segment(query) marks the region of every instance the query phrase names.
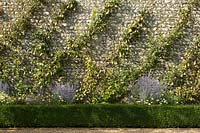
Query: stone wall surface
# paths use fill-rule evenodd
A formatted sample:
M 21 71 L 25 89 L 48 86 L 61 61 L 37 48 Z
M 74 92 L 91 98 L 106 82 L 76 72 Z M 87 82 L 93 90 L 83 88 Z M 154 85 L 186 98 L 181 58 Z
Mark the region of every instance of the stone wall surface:
M 179 13 L 180 9 L 185 8 L 189 5 L 190 0 L 122 0 L 122 4 L 119 9 L 114 12 L 110 20 L 110 23 L 107 29 L 99 36 L 90 43 L 96 47 L 94 52 L 96 61 L 99 62 L 107 55 L 111 54 L 117 45 L 121 43 L 123 33 L 128 26 L 134 21 L 137 16 L 139 12 L 145 9 L 151 13 L 152 17 L 152 21 L 149 22 L 150 28 L 150 32 L 148 35 L 144 35 L 144 41 L 141 41 L 137 46 L 133 46 L 133 49 L 138 49 L 138 52 L 134 56 L 130 58 L 137 62 L 142 59 L 144 52 L 146 48 L 146 38 L 151 37 L 155 38 L 159 35 L 165 36 L 175 27 L 178 20 Z M 62 47 L 67 38 L 74 38 L 79 35 L 87 32 L 87 28 L 91 21 L 91 19 L 94 13 L 101 11 L 106 0 L 77 0 L 79 4 L 77 11 L 64 20 L 55 25 L 55 27 L 59 32 L 55 38 L 55 45 Z M 8 30 L 10 25 L 12 25 L 26 10 L 29 5 L 29 0 L 0 0 L 0 36 L 2 37 L 4 32 Z M 63 3 L 68 0 L 54 0 L 52 4 L 42 7 L 41 11 L 34 15 L 31 20 L 32 24 L 38 29 L 48 29 L 52 23 L 54 17 Z M 200 8 L 195 8 L 192 12 L 192 16 L 194 21 L 191 28 L 187 29 L 189 35 L 182 42 L 186 44 L 181 50 L 185 50 L 185 46 L 189 46 L 197 37 L 200 33 Z M 27 32 L 27 37 L 22 41 L 26 44 L 30 39 L 29 34 Z M 183 51 L 179 51 L 180 56 L 185 53 Z M 33 31 L 29 31 L 30 33 Z

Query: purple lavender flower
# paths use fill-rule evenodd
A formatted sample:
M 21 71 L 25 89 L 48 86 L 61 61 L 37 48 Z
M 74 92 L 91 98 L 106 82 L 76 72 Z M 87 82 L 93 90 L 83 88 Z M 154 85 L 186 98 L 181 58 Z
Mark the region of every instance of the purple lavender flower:
M 58 95 L 59 97 L 65 101 L 69 102 L 67 103 L 71 103 L 73 102 L 73 98 L 75 94 L 75 90 L 76 92 L 74 85 L 73 85 L 69 83 L 63 84 L 65 83 L 60 83 L 54 82 L 54 84 L 49 86 L 49 88 L 50 92 L 54 95 Z
M 3 92 L 7 94 L 9 93 L 8 87 L 9 88 L 8 84 L 3 82 L 3 81 L 0 80 L 0 92 Z
M 157 99 L 161 97 L 162 93 L 166 88 L 166 86 L 160 84 L 159 80 L 155 79 L 151 76 L 151 74 L 146 75 L 148 76 L 143 76 L 139 78 L 137 82 L 135 84 L 131 85 L 131 95 L 133 98 L 133 95 L 138 95 L 140 100 L 143 101 L 147 100 L 148 99 Z

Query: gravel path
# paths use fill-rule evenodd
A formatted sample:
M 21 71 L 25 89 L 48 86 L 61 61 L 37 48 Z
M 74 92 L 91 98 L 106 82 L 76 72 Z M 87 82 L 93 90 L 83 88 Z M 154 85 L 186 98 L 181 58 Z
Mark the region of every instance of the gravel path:
M 12 128 L 4 129 L 0 128 L 0 133 L 200 133 L 200 129 L 194 128 L 167 128 L 163 129 L 143 128 Z

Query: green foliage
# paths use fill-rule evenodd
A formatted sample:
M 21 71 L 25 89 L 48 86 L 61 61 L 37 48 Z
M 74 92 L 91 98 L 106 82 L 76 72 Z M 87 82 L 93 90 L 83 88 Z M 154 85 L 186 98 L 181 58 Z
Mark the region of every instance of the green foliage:
M 91 52 L 91 48 L 89 43 L 91 42 L 96 35 L 98 35 L 104 31 L 105 31 L 106 28 L 109 21 L 109 19 L 114 11 L 114 10 L 118 8 L 120 4 L 120 0 L 108 0 L 105 4 L 104 9 L 98 14 L 97 15 L 87 29 L 87 32 L 86 32 L 79 36 L 74 40 L 69 39 L 66 44 L 67 48 L 67 55 L 72 58 L 84 58 L 83 56 L 88 54 L 85 53 L 89 53 Z M 85 49 L 87 50 L 84 50 Z
M 136 57 L 132 52 L 132 48 L 137 47 L 137 43 L 143 41 L 140 39 L 149 34 L 149 21 L 152 17 L 151 13 L 145 10 L 141 12 L 129 27 L 124 31 L 122 43 L 118 45 L 112 55 L 108 55 L 102 64 L 98 65 L 94 58 L 93 51 L 93 47 L 90 43 L 98 36 L 105 32 L 115 11 L 121 6 L 121 0 L 107 0 L 103 8 L 99 13 L 95 9 L 92 14 L 91 22 L 85 32 L 75 37 L 75 39 L 67 38 L 65 46 L 61 48 L 55 46 L 56 41 L 54 41 L 56 35 L 55 25 L 58 21 L 66 19 L 68 15 L 77 10 L 79 3 L 75 0 L 70 0 L 63 4 L 55 16 L 55 21 L 50 24 L 54 26 L 47 29 L 34 29 L 31 23 L 31 19 L 46 5 L 54 0 L 47 1 L 45 0 L 31 0 L 25 12 L 15 23 L 11 25 L 8 33 L 5 33 L 0 41 L 0 78 L 8 83 L 11 87 L 11 95 L 16 96 L 16 103 L 22 102 L 29 96 L 40 96 L 37 95 L 41 89 L 44 89 L 42 100 L 47 100 L 47 103 L 53 102 L 56 103 L 60 102 L 59 95 L 52 98 L 47 86 L 54 80 L 61 80 L 75 77 L 68 77 L 68 69 L 71 69 L 79 74 L 74 80 L 80 81 L 80 88 L 76 93 L 75 99 L 76 103 L 113 103 L 122 102 L 123 98 L 126 98 L 128 94 L 128 88 L 132 80 L 136 81 L 143 75 L 152 71 L 157 71 L 161 68 L 168 70 L 171 68 L 165 68 L 165 62 L 171 62 L 175 55 L 175 48 L 180 46 L 179 42 L 187 36 L 187 29 L 193 21 L 192 15 L 192 11 L 199 6 L 198 0 L 192 0 L 187 9 L 181 9 L 177 23 L 173 30 L 166 36 L 160 36 L 148 44 L 148 48 L 143 62 L 136 68 L 131 65 L 129 58 Z M 167 103 L 172 103 L 179 100 L 185 103 L 200 103 L 199 91 L 200 85 L 199 81 L 200 77 L 199 45 L 200 39 L 188 49 L 182 61 L 176 69 L 175 67 L 166 74 L 163 81 L 169 86 L 169 94 L 166 93 L 162 99 L 167 101 Z M 29 42 L 26 47 L 23 42 L 29 30 L 31 33 Z M 0 94 L 4 97 L 10 97 L 5 94 Z M 159 101 L 156 103 L 165 103 L 163 101 Z M 82 74 L 78 73 L 81 68 Z M 172 97 L 173 93 L 176 96 Z
M 106 3 L 104 8 L 95 18 L 94 16 L 93 22 L 89 25 L 88 30 L 89 31 L 80 36 L 74 41 L 68 41 L 67 45 L 68 47 L 68 56 L 73 58 L 81 58 L 86 70 L 82 80 L 81 87 L 77 93 L 75 99 L 77 102 L 84 103 L 96 103 L 98 100 L 92 95 L 97 95 L 95 91 L 98 87 L 97 87 L 100 81 L 103 77 L 102 76 L 102 69 L 98 68 L 93 62 L 93 57 L 92 59 L 91 52 L 92 50 L 89 44 L 95 35 L 97 35 L 103 32 L 107 26 L 108 23 L 113 11 L 119 7 L 120 1 L 115 1 L 111 0 Z
M 40 8 L 41 3 L 38 1 L 33 1 L 35 0 L 31 1 L 30 7 L 27 10 L 26 8 L 26 13 L 25 13 L 11 26 L 10 33 L 5 34 L 3 39 L 4 42 L 5 40 L 5 44 L 4 44 L 7 48 L 12 50 L 15 51 L 16 47 L 16 45 L 20 45 L 19 39 L 22 39 L 24 37 L 24 33 L 31 28 L 31 24 L 30 20 L 32 16 L 33 16 L 35 12 L 39 10 Z
M 78 103 L 94 103 L 98 102 L 99 97 L 98 94 L 98 87 L 101 81 L 103 76 L 105 75 L 103 71 L 94 64 L 90 58 L 87 58 L 86 61 L 87 61 L 85 65 L 86 69 L 85 73 L 81 82 L 81 88 L 76 92 L 75 101 Z
M 151 16 L 149 12 L 145 10 L 142 11 L 138 13 L 140 14 L 137 17 L 129 27 L 124 32 L 123 39 L 123 43 L 122 43 L 118 45 L 116 50 L 115 53 L 107 58 L 106 61 L 112 64 L 112 65 L 123 66 L 121 65 L 125 64 L 125 60 L 126 58 L 127 60 L 131 53 L 130 52 L 130 48 L 131 44 L 133 47 L 137 41 L 140 41 L 141 37 L 146 31 L 148 28 L 148 20 L 149 20 Z
M 200 6 L 200 1 L 196 0 L 191 0 L 191 5 L 197 8 Z
M 0 105 L 4 105 L 13 104 L 15 103 L 15 98 L 11 97 L 5 93 L 0 91 Z
M 25 14 L 23 14 L 21 18 L 20 18 L 11 26 L 10 33 L 4 35 L 3 42 L 4 47 L 2 55 L 3 54 L 5 56 L 1 56 L 2 63 L 1 66 L 0 78 L 6 80 L 10 85 L 12 87 L 17 86 L 15 87 L 19 88 L 25 92 L 29 90 L 27 85 L 23 84 L 22 80 L 26 79 L 25 78 L 25 72 L 27 72 L 27 68 L 25 67 L 24 63 L 26 63 L 24 59 L 26 57 L 23 53 L 21 44 L 21 40 L 24 36 L 27 30 L 29 30 L 31 27 L 30 20 L 36 11 L 38 11 L 41 3 L 38 1 L 31 1 L 30 6 Z
M 60 20 L 64 20 L 70 13 L 76 11 L 78 6 L 78 2 L 75 0 L 71 0 L 67 1 L 67 3 L 64 3 L 61 8 L 59 12 L 59 15 L 54 18 L 56 21 Z
M 17 101 L 22 101 L 26 99 L 26 95 L 32 94 L 33 93 L 37 93 L 38 89 L 44 88 L 51 82 L 54 77 L 55 79 L 57 74 L 59 75 L 60 70 L 62 69 L 60 63 L 60 59 L 63 53 L 59 50 L 55 52 L 53 50 L 53 37 L 56 31 L 53 27 L 49 30 L 39 29 L 41 30 L 36 30 L 31 34 L 32 39 L 29 43 L 27 47 L 24 47 L 21 43 L 21 41 L 24 37 L 27 31 L 32 28 L 30 20 L 36 11 L 38 12 L 42 3 L 43 5 L 45 1 L 39 1 L 35 0 L 37 1 L 32 1 L 31 6 L 28 8 L 26 13 L 22 15 L 22 17 L 17 20 L 15 24 L 13 24 L 10 30 L 11 34 L 4 35 L 4 45 L 2 45 L 2 52 L 1 61 L 1 69 L 0 78 L 6 80 L 12 88 L 12 95 L 17 96 Z M 70 9 L 73 7 L 69 7 Z
M 117 66 L 113 67 L 110 69 L 106 70 L 106 68 L 100 67 L 95 64 L 96 63 L 92 61 L 92 59 L 89 54 L 89 56 L 86 56 L 85 61 L 86 71 L 83 77 L 81 87 L 77 94 L 75 98 L 78 103 L 109 103 L 113 103 L 120 102 L 127 94 L 127 90 L 132 77 L 130 73 L 132 72 L 131 70 L 125 71 L 121 71 L 121 69 Z M 141 12 L 141 14 L 135 22 L 130 26 L 129 30 L 125 30 L 124 42 L 123 46 L 119 48 L 115 57 L 116 58 L 110 58 L 112 64 L 118 57 L 118 60 L 123 59 L 121 56 L 125 52 L 122 49 L 128 48 L 129 44 L 130 46 L 132 41 L 133 42 L 138 39 L 138 35 L 139 36 L 144 32 L 143 27 L 145 24 L 147 20 L 146 20 L 149 16 L 148 12 L 144 11 L 145 12 Z
M 166 37 L 160 37 L 154 41 L 149 43 L 149 48 L 147 51 L 147 53 L 144 62 L 143 61 L 141 65 L 133 74 L 135 79 L 138 79 L 143 74 L 147 73 L 151 71 L 154 71 L 159 68 L 164 67 L 162 64 L 163 61 L 167 61 L 174 57 L 171 56 L 174 51 L 173 51 L 176 44 L 179 40 L 183 39 L 186 35 L 185 31 L 185 27 L 187 27 L 189 22 L 190 22 L 191 18 L 190 15 L 191 17 L 192 6 L 189 6 L 188 9 L 181 9 L 180 14 L 180 16 L 176 26 L 174 28 Z
M 180 97 L 184 104 L 185 103 L 189 104 L 194 103 L 199 103 L 200 101 L 199 90 L 200 92 L 200 81 L 199 83 L 200 75 L 200 50 L 199 52 L 200 46 L 200 38 L 188 49 L 183 58 L 183 61 L 179 64 L 177 69 L 175 69 L 167 75 L 169 76 L 167 80 L 171 88 L 174 88 L 176 91 L 176 95 Z
M 181 105 L 171 106 L 161 105 L 163 106 L 155 105 L 147 106 L 129 105 L 120 105 L 116 104 L 112 105 L 109 104 L 105 105 L 100 105 L 67 105 L 35 106 L 28 105 L 26 106 L 20 105 L 0 106 L 0 127 L 62 127 L 101 127 L 124 128 L 128 127 L 135 128 L 178 128 L 200 128 L 200 108 L 198 105 L 190 106 L 185 106 Z
M 131 80 L 132 80 L 132 76 L 129 71 L 121 71 L 120 69 L 112 68 L 114 69 L 110 69 L 106 74 L 106 78 L 105 78 L 103 83 L 101 93 L 100 93 L 101 98 L 101 102 L 104 103 L 118 103 L 122 102 L 122 99 L 128 95 L 128 94 L 127 90 Z

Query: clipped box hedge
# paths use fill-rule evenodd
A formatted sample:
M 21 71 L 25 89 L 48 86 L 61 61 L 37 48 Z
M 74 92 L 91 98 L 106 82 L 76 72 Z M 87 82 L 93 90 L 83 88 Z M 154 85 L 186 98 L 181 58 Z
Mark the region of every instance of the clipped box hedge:
M 48 105 L 8 105 L 0 106 L 0 127 L 146 127 L 150 128 L 173 127 L 200 127 L 200 106 L 191 105 L 165 106 L 154 105 L 150 106 L 136 105 L 123 105 L 119 104 L 107 105 L 98 105 Z

